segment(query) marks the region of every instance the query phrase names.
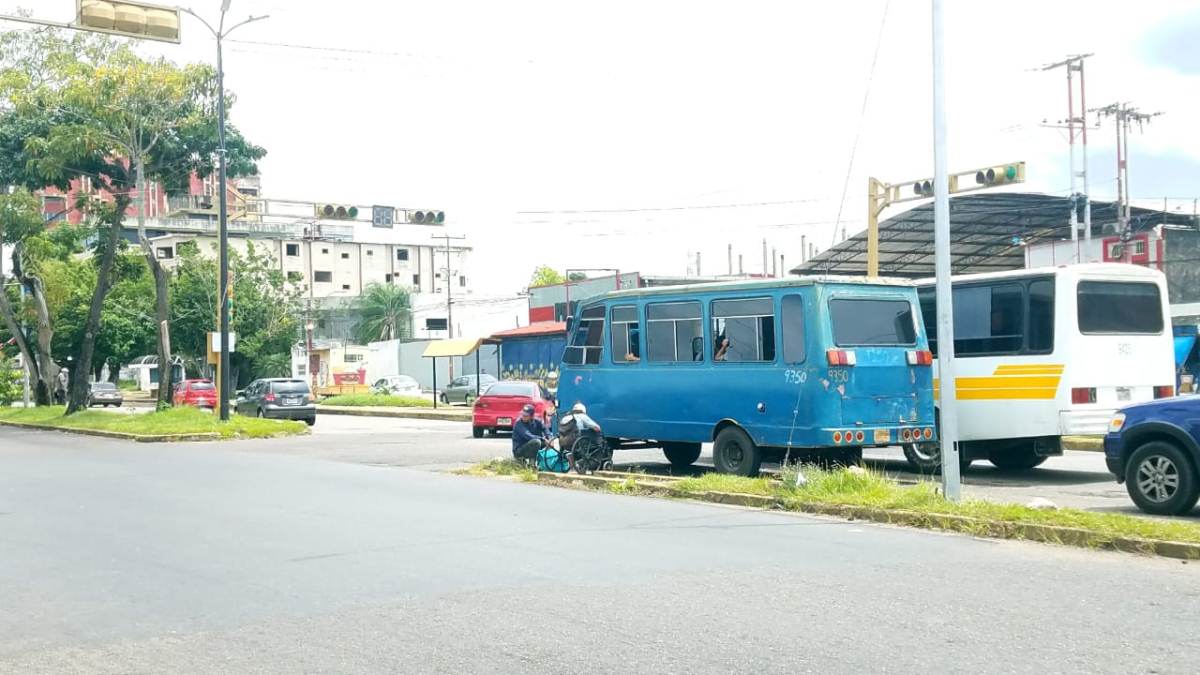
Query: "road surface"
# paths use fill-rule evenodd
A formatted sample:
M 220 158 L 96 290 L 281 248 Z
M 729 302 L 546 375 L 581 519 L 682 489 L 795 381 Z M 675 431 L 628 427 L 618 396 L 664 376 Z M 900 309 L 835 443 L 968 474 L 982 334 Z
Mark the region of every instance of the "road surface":
M 428 465 L 439 435 L 424 444 L 366 447 L 355 461 L 327 461 L 319 439 L 381 440 L 378 433 L 345 429 L 291 441 L 292 453 L 279 440 L 213 444 L 146 445 L 0 427 L 0 672 L 371 672 L 514 673 L 647 672 L 730 673 L 996 672 L 1195 673 L 1200 641 L 1193 623 L 1200 598 L 1200 566 L 1159 559 L 966 537 L 703 504 L 558 489 L 358 462 L 390 452 L 395 464 Z M 499 441 L 484 441 L 477 454 L 487 454 Z

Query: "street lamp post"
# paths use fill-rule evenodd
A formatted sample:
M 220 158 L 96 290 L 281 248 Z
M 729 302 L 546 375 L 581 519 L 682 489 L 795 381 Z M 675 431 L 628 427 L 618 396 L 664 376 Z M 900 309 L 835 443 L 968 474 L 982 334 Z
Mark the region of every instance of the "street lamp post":
M 225 30 L 225 18 L 232 0 L 223 0 L 219 22 L 216 29 L 192 10 L 186 8 L 182 10 L 199 20 L 215 38 L 217 49 L 218 139 L 219 219 L 218 227 L 219 259 L 218 288 L 220 348 L 218 364 L 219 396 L 219 418 L 226 422 L 229 418 L 229 293 L 226 160 L 225 131 L 226 124 L 223 76 L 223 57 L 222 40 L 241 26 L 267 18 L 267 16 L 252 16 Z

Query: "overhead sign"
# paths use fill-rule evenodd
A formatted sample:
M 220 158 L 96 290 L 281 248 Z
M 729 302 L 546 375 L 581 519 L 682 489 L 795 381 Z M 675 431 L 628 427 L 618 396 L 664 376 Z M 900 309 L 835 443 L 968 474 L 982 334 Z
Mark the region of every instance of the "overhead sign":
M 219 353 L 221 349 L 221 333 L 213 331 L 208 333 L 210 340 L 210 352 Z M 236 351 L 235 348 L 237 335 L 233 332 L 228 332 L 228 339 L 229 351 L 232 352 Z
M 445 331 L 448 327 L 448 323 L 446 318 L 427 318 L 425 321 L 425 327 L 427 331 Z

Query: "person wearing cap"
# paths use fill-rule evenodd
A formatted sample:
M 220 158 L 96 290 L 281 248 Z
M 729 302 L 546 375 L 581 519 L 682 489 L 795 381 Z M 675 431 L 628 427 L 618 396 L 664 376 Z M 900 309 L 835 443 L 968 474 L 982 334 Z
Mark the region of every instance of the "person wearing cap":
M 512 451 L 514 458 L 529 461 L 536 462 L 538 452 L 549 445 L 550 434 L 541 420 L 534 417 L 535 410 L 533 404 L 527 404 L 522 408 L 520 416 L 513 426 L 512 435 Z

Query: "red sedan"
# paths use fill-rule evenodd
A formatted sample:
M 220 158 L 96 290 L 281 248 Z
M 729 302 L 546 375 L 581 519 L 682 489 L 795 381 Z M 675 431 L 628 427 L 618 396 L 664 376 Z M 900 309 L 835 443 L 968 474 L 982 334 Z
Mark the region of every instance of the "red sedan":
M 524 405 L 531 404 L 535 407 L 535 416 L 549 426 L 554 412 L 554 404 L 546 390 L 538 382 L 520 381 L 500 381 L 488 387 L 474 405 L 473 412 L 473 436 L 479 438 L 489 431 L 493 434 L 500 430 L 511 431 Z
M 176 406 L 192 406 L 202 408 L 215 409 L 217 405 L 217 394 L 214 384 L 208 379 L 191 379 L 180 382 L 175 389 L 172 403 Z

